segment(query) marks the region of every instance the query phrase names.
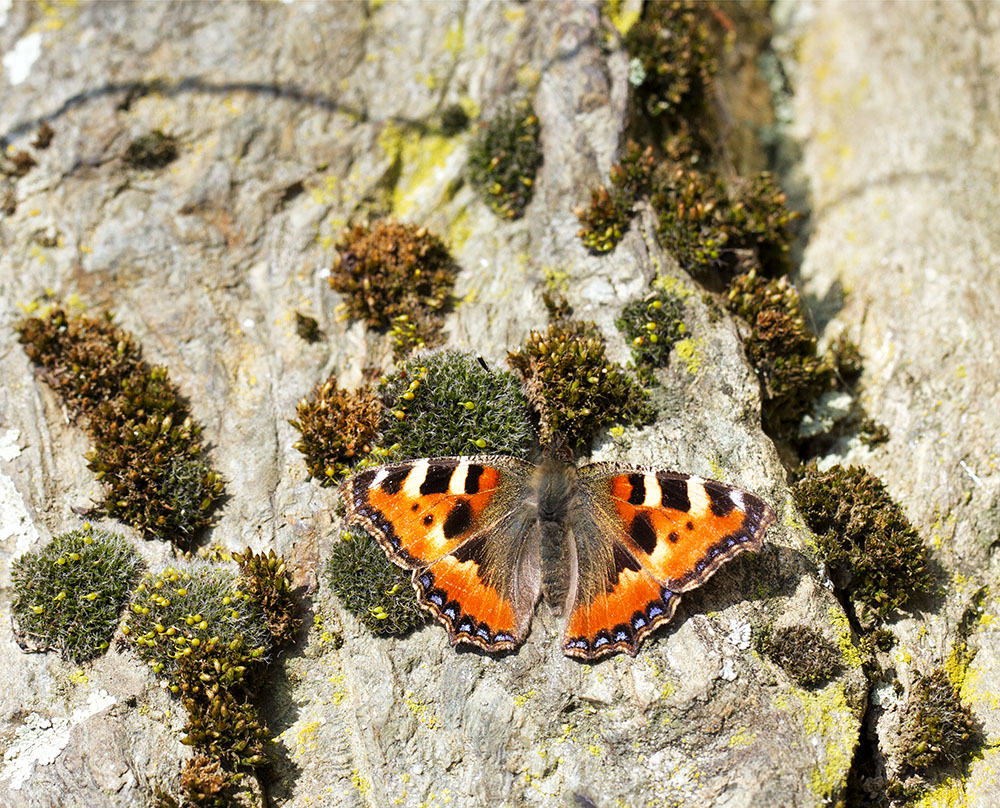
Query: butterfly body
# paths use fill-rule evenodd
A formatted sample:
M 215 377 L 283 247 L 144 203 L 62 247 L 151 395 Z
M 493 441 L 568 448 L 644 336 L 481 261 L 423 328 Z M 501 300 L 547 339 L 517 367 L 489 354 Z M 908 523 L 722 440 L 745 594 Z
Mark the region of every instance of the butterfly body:
M 394 564 L 411 570 L 419 602 L 448 630 L 452 643 L 470 643 L 490 652 L 511 650 L 524 642 L 537 601 L 542 597 L 564 621 L 563 653 L 593 660 L 617 652 L 637 653 L 644 636 L 673 615 L 681 593 L 699 586 L 724 562 L 745 549 L 759 549 L 765 530 L 774 520 L 772 510 L 755 495 L 722 483 L 653 468 L 601 463 L 579 467 L 550 457 L 537 466 L 509 456 L 481 456 L 423 459 L 368 469 L 347 480 L 341 490 L 349 524 L 359 525 L 375 537 Z

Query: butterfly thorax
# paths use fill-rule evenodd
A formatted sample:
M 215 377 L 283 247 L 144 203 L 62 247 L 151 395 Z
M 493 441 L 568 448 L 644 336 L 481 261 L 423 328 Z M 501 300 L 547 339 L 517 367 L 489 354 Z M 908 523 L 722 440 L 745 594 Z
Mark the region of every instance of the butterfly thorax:
M 567 514 L 576 493 L 577 470 L 570 464 L 554 458 L 546 458 L 536 470 L 533 480 L 533 485 L 537 499 L 538 524 L 540 533 L 540 552 L 542 575 L 542 596 L 556 614 L 561 614 L 566 607 L 575 573 L 575 548 L 566 536 L 565 525 Z

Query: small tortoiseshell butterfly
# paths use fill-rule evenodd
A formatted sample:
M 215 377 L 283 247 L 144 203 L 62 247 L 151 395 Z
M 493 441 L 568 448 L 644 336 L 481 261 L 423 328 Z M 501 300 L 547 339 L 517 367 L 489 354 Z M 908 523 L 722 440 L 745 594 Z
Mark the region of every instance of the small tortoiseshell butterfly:
M 524 642 L 539 595 L 565 620 L 563 651 L 567 655 L 591 661 L 620 651 L 635 655 L 646 635 L 673 616 L 680 594 L 702 585 L 722 564 L 744 550 L 758 550 L 775 514 L 761 498 L 727 484 L 651 468 L 600 462 L 580 467 L 550 457 L 538 466 L 506 455 L 423 459 L 363 470 L 345 482 L 340 491 L 350 524 L 359 525 L 375 537 L 393 563 L 411 571 L 419 603 L 447 628 L 452 644 L 469 643 L 489 652 L 511 651 Z

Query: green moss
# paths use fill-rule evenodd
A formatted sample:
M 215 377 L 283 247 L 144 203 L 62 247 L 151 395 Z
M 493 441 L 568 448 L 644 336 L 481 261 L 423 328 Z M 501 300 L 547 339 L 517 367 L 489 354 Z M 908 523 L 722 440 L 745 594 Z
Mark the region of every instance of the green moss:
M 382 381 L 380 391 L 383 410 L 379 442 L 392 459 L 475 454 L 485 452 L 525 457 L 531 444 L 532 435 L 527 403 L 516 379 L 511 373 L 490 367 L 474 355 L 452 350 L 444 350 L 402 363 L 396 372 Z
M 565 296 L 557 292 L 544 291 L 542 295 L 542 299 L 547 311 L 550 320 L 559 320 L 569 318 L 572 314 L 572 309 Z
M 188 716 L 183 741 L 229 771 L 263 765 L 269 757 L 269 735 L 254 705 L 264 681 L 263 675 L 274 649 L 291 640 L 299 624 L 284 560 L 274 554 L 253 554 L 249 549 L 234 556 L 241 569 L 207 564 L 197 564 L 146 575 L 139 584 L 121 629 L 125 641 L 167 684 L 169 690 L 179 696 Z
M 653 416 L 647 395 L 619 365 L 607 359 L 605 341 L 598 328 L 591 323 L 563 320 L 551 324 L 545 333 L 532 332 L 522 349 L 508 354 L 508 361 L 524 380 L 527 397 L 539 420 L 539 436 L 542 443 L 550 443 L 560 436 L 574 449 L 587 445 L 600 428 L 615 423 L 641 424 Z
M 448 106 L 441 112 L 440 122 L 441 133 L 448 137 L 453 137 L 466 129 L 469 124 L 469 117 L 467 112 L 461 104 L 455 103 Z
M 847 382 L 854 382 L 863 370 L 863 361 L 859 346 L 845 335 L 841 334 L 829 348 L 828 354 L 838 376 Z
M 150 536 L 168 539 L 181 546 L 188 544 L 201 529 L 211 523 L 211 512 L 223 494 L 224 483 L 205 461 L 201 427 L 194 422 L 187 406 L 163 367 L 148 367 L 131 335 L 113 326 L 109 317 L 98 319 L 68 315 L 58 307 L 42 318 L 27 318 L 17 325 L 20 342 L 46 382 L 59 394 L 74 421 L 83 421 L 95 444 L 86 456 L 89 467 L 109 491 L 100 508 L 104 513 L 127 523 Z
M 371 451 L 383 408 L 376 393 L 366 387 L 356 391 L 346 391 L 338 387 L 335 377 L 331 377 L 315 386 L 311 398 L 301 400 L 297 407 L 297 419 L 288 421 L 302 436 L 293 446 L 304 455 L 310 475 L 324 485 L 333 485 L 348 473 L 350 466 Z
M 261 665 L 271 647 L 271 637 L 262 608 L 248 594 L 237 571 L 229 566 L 194 564 L 180 568 L 169 567 L 158 573 L 149 573 L 140 581 L 126 617 L 122 622 L 122 633 L 137 655 L 149 664 L 154 673 L 167 679 L 172 692 L 181 692 L 181 661 L 190 657 L 205 659 L 217 652 L 244 665 L 243 670 L 227 669 L 226 679 L 243 681 L 247 672 L 245 665 Z
M 602 184 L 591 192 L 590 207 L 574 209 L 581 226 L 577 234 L 585 247 L 593 254 L 602 254 L 612 251 L 623 236 L 627 228 L 633 212 L 633 202 L 623 194 Z
M 772 276 L 787 270 L 787 257 L 792 237 L 791 227 L 798 215 L 785 207 L 785 197 L 775 185 L 770 175 L 763 173 L 751 179 L 738 182 L 731 188 L 716 174 L 685 164 L 667 164 L 658 171 L 654 180 L 651 203 L 658 217 L 657 234 L 662 246 L 675 257 L 682 267 L 697 273 L 710 269 L 728 276 L 743 270 L 759 267 L 764 274 Z
M 433 344 L 438 338 L 444 314 L 453 304 L 452 292 L 457 268 L 445 245 L 425 228 L 380 220 L 372 226 L 358 225 L 344 231 L 329 281 L 333 288 L 345 296 L 345 306 L 349 315 L 376 329 L 390 330 L 395 352 L 399 357 L 414 347 Z
M 835 676 L 841 665 L 841 656 L 834 644 L 814 630 L 804 626 L 795 626 L 776 628 L 761 626 L 753 637 L 758 651 L 783 668 L 792 680 L 801 687 L 812 688 L 825 683 Z
M 672 123 L 697 117 L 704 109 L 708 89 L 717 66 L 709 28 L 710 10 L 702 3 L 671 1 L 644 4 L 643 14 L 639 21 L 630 27 L 624 38 L 624 44 L 631 58 L 630 78 L 636 105 L 646 114 L 655 118 L 664 118 Z
M 834 363 L 830 358 L 817 356 L 815 335 L 809 329 L 799 293 L 784 277 L 777 280 L 765 280 L 752 271 L 734 278 L 730 286 L 727 302 L 730 309 L 748 323 L 750 331 L 744 340 L 746 351 L 762 382 L 764 427 L 775 437 L 791 441 L 796 437 L 799 423 L 812 408 L 819 395 L 834 386 Z
M 54 650 L 70 661 L 82 663 L 102 654 L 108 647 L 122 610 L 144 566 L 135 551 L 120 535 L 84 528 L 59 535 L 39 551 L 26 553 L 12 563 L 11 576 L 14 593 L 12 608 L 15 635 L 20 645 L 28 650 Z
M 959 766 L 981 742 L 981 731 L 969 708 L 961 704 L 958 692 L 943 668 L 937 668 L 927 675 L 918 675 L 912 685 L 903 712 L 900 726 L 898 744 L 903 763 L 911 769 L 921 773 L 933 767 L 944 765 Z
M 356 616 L 362 624 L 372 632 L 379 635 L 402 635 L 423 624 L 427 618 L 417 602 L 411 580 L 411 574 L 390 562 L 373 538 L 359 528 L 349 528 L 341 534 L 341 541 L 335 543 L 326 570 L 326 578 L 331 590 L 340 600 L 346 609 Z
M 318 321 L 312 317 L 295 311 L 296 332 L 300 338 L 309 343 L 316 343 L 320 338 L 322 333 L 319 327 Z
M 300 628 L 302 622 L 284 559 L 272 551 L 254 554 L 248 546 L 243 553 L 233 553 L 233 558 L 239 566 L 243 589 L 251 601 L 259 605 L 271 637 L 272 647 L 279 648 L 290 645 Z
M 469 151 L 468 172 L 471 183 L 490 207 L 500 218 L 513 219 L 520 217 L 532 196 L 535 177 L 543 158 L 539 141 L 540 127 L 530 100 L 522 100 L 503 108 L 487 123 L 482 123 Z
M 817 535 L 817 552 L 836 586 L 848 594 L 858 607 L 858 616 L 864 624 L 887 617 L 892 611 L 906 604 L 916 593 L 929 591 L 931 584 L 926 548 L 896 502 L 890 498 L 880 480 L 861 468 L 836 466 L 822 473 L 811 463 L 791 491 L 809 527 Z
M 630 345 L 635 365 L 640 368 L 654 368 L 666 366 L 674 344 L 690 335 L 684 320 L 684 304 L 682 296 L 664 291 L 654 291 L 641 300 L 633 301 L 626 306 L 615 323 Z
M 177 158 L 178 154 L 178 143 L 176 138 L 159 130 L 155 130 L 133 140 L 126 150 L 124 157 L 126 164 L 133 168 L 142 169 L 155 169 L 164 167 Z
M 627 230 L 637 198 L 648 190 L 655 162 L 651 146 L 644 150 L 635 142 L 630 142 L 621 161 L 613 166 L 610 173 L 610 187 L 602 185 L 591 191 L 591 205 L 587 208 L 579 208 L 574 210 L 581 225 L 578 236 L 586 247 L 594 254 L 602 254 L 612 251 Z

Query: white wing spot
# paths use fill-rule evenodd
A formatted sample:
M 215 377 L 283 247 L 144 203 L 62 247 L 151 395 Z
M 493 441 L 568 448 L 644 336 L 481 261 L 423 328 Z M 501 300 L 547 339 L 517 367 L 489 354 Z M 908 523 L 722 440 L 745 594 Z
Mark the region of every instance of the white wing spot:
M 643 503 L 644 507 L 661 507 L 662 490 L 658 480 L 655 476 L 647 474 L 643 478 L 645 495 Z
M 704 486 L 704 479 L 696 476 L 690 476 L 687 482 L 687 490 L 690 503 L 690 513 L 696 516 L 700 516 L 706 513 L 710 504 L 709 498 Z
M 730 492 L 730 498 L 737 509 L 745 513 L 746 509 L 744 502 L 743 493 L 741 490 L 735 489 Z
M 464 462 L 458 464 L 452 473 L 449 483 L 449 493 L 457 495 L 465 493 L 465 487 L 469 464 Z
M 414 464 L 404 481 L 403 490 L 407 497 L 414 499 L 420 497 L 420 488 L 426 477 L 427 470 L 429 464 L 425 459 Z

